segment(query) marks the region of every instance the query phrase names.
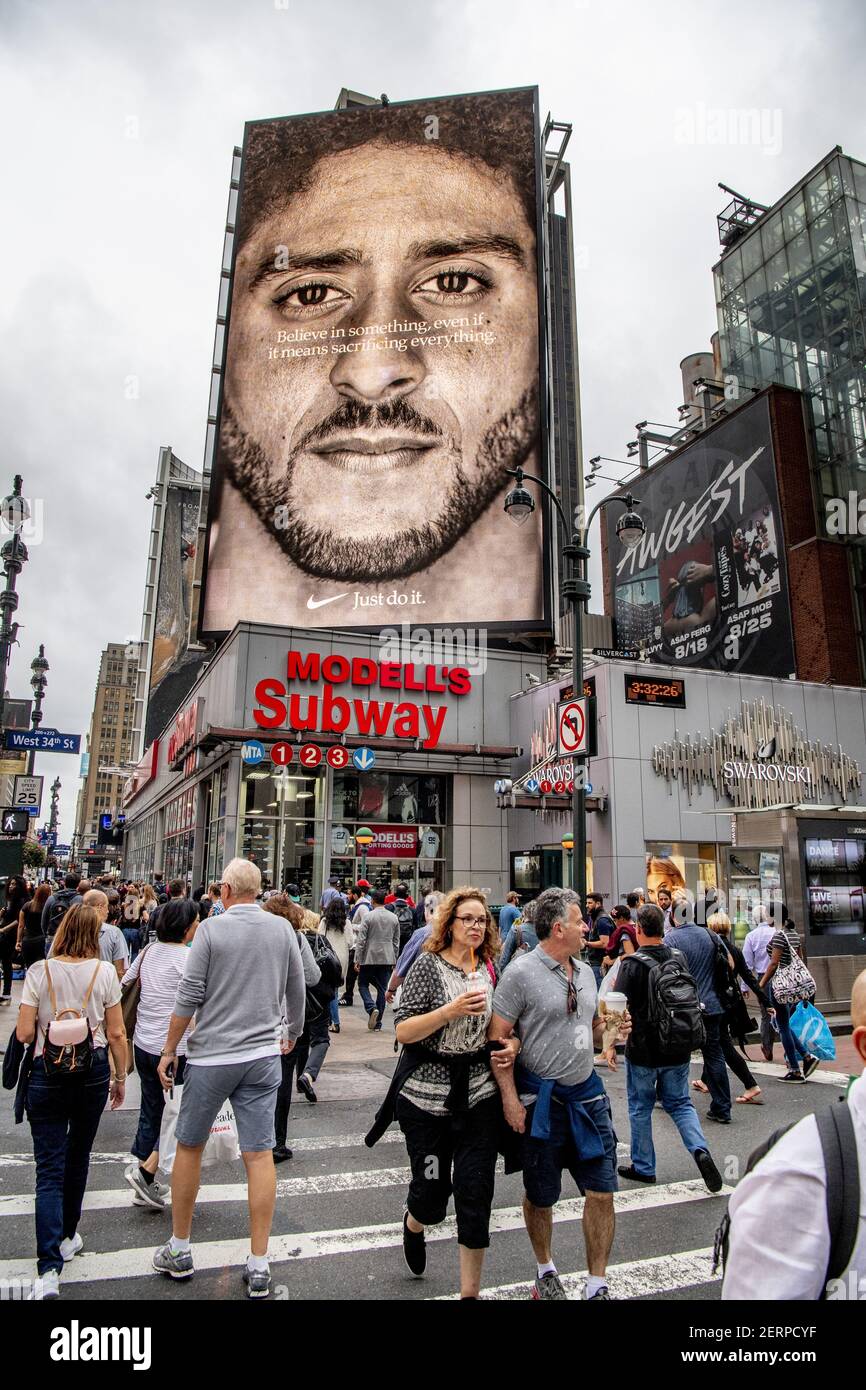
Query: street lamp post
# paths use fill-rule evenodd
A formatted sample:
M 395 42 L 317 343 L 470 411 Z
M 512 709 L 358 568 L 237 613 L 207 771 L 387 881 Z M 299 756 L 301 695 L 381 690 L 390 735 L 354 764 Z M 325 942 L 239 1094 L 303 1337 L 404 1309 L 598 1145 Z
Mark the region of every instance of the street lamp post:
M 361 878 L 366 879 L 367 869 L 367 856 L 368 850 L 375 838 L 374 833 L 370 828 L 363 826 L 357 829 L 355 835 L 356 844 L 360 846 L 362 851 L 362 867 Z
M 36 731 L 42 723 L 42 705 L 47 685 L 46 674 L 50 668 L 45 656 L 44 645 L 40 644 L 38 655 L 31 664 L 32 675 L 31 683 L 34 693 L 33 711 L 31 717 L 31 728 Z M 35 762 L 35 749 L 31 749 L 28 754 L 27 770 L 28 776 L 33 774 Z
M 555 507 L 564 535 L 562 553 L 567 563 L 567 572 L 562 583 L 562 594 L 571 606 L 573 618 L 572 651 L 572 698 L 579 699 L 583 694 L 582 615 L 591 594 L 591 587 L 586 576 L 586 563 L 590 555 L 586 542 L 592 520 L 608 499 L 601 499 L 591 511 L 584 526 L 570 529 L 561 504 L 553 489 L 541 477 L 518 468 L 505 470 L 516 482 L 504 499 L 504 510 L 518 525 L 525 521 L 535 509 L 534 499 L 524 486 L 524 482 L 533 482 L 549 496 Z M 586 883 L 586 827 L 584 794 L 586 754 L 578 754 L 576 761 L 572 806 L 572 832 L 574 855 L 573 887 L 585 905 Z M 645 530 L 645 524 L 635 509 L 640 501 L 628 493 L 624 499 L 616 499 L 626 507 L 616 524 L 617 537 L 630 550 L 638 543 Z
M 569 886 L 573 888 L 574 884 L 573 855 L 574 841 L 573 832 L 567 832 L 562 838 L 561 844 L 568 856 L 568 874 Z
M 28 558 L 28 550 L 19 536 L 30 514 L 28 503 L 21 495 L 23 481 L 20 475 L 14 477 L 13 492 L 0 504 L 3 521 L 12 532 L 12 538 L 4 543 L 0 552 L 3 564 L 5 586 L 0 594 L 0 737 L 4 728 L 6 679 L 12 647 L 17 641 L 18 624 L 12 621 L 12 615 L 18 607 L 18 596 L 16 592 L 17 577 Z

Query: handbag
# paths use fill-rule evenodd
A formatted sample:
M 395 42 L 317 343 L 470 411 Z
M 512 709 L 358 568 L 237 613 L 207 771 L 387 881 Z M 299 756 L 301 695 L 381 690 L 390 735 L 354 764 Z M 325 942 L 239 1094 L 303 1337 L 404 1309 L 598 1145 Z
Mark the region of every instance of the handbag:
M 93 1036 L 87 1013 L 87 1009 L 102 961 L 97 961 L 92 978 L 80 1010 L 68 1009 L 59 1011 L 47 960 L 45 961 L 45 974 L 53 1016 L 44 1033 L 43 1060 L 46 1070 L 61 1075 L 83 1074 L 91 1068 L 94 1049 Z
M 150 948 L 149 944 L 141 953 L 139 961 L 139 970 L 135 977 L 126 985 L 122 986 L 121 999 L 121 1007 L 127 1042 L 127 1073 L 134 1072 L 134 1056 L 133 1037 L 136 1025 L 141 992 L 141 975 L 142 961 Z
M 792 957 L 789 963 L 777 969 L 770 982 L 774 999 L 785 1006 L 790 1007 L 800 1002 L 804 1002 L 814 998 L 817 988 L 815 981 L 802 960 L 792 950 Z

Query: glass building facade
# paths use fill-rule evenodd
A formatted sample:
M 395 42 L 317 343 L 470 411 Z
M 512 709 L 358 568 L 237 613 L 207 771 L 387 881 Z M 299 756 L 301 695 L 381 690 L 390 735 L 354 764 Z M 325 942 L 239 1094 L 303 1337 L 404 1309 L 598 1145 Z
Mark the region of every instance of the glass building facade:
M 736 239 L 713 270 L 723 371 L 746 387 L 780 383 L 803 391 L 809 404 L 816 471 L 815 497 L 822 526 L 828 500 L 866 491 L 866 165 L 836 150 Z M 854 582 L 859 599 L 861 664 L 864 660 L 863 632 L 866 625 L 866 536 L 850 536 Z

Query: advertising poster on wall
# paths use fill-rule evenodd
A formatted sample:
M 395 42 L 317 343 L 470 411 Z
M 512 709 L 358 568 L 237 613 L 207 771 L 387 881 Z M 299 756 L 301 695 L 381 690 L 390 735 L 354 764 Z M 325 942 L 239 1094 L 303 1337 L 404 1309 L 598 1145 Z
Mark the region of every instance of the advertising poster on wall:
M 546 614 L 541 505 L 522 527 L 511 526 L 501 507 L 512 467 L 543 473 L 546 452 L 540 321 L 538 108 L 536 89 L 519 89 L 249 123 L 245 134 L 215 468 L 210 495 L 200 635 L 217 636 L 244 619 L 298 627 L 382 627 L 400 621 L 541 627 Z
M 633 551 L 624 551 L 614 535 L 619 509 L 605 508 L 617 644 L 622 647 L 640 646 L 649 659 L 677 666 L 694 666 L 786 678 L 796 671 L 776 473 L 767 400 L 759 399 L 670 460 L 659 464 L 635 486 L 647 532 Z
M 189 649 L 188 645 L 199 515 L 200 489 L 172 484 L 167 489 L 160 556 L 144 745 L 148 746 L 163 730 L 191 688 L 206 658 L 204 653 Z

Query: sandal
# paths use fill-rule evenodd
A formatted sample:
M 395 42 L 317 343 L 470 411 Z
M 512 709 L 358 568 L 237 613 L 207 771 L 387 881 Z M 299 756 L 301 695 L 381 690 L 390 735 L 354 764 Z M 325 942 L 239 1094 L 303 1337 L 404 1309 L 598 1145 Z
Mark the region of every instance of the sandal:
M 709 1087 L 701 1080 L 694 1080 L 692 1083 L 692 1088 L 696 1091 L 707 1094 L 709 1093 Z
M 748 1097 L 745 1094 L 735 1097 L 735 1103 L 760 1105 L 764 1104 L 760 1088 L 754 1096 Z

